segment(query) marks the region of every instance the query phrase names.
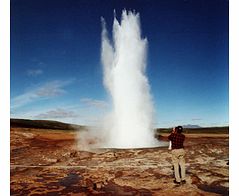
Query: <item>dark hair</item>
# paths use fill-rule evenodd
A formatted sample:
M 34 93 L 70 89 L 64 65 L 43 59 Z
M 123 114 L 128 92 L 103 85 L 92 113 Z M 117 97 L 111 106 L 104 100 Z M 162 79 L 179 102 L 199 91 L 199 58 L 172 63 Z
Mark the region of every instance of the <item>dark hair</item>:
M 183 127 L 181 126 L 177 126 L 176 129 L 178 133 L 182 133 L 183 131 Z

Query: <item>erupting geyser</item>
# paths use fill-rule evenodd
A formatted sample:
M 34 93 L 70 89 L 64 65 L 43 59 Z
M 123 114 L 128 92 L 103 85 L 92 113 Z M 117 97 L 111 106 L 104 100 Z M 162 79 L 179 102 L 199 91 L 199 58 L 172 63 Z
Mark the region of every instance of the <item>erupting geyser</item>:
M 153 108 L 152 99 L 150 93 L 150 87 L 147 78 L 145 74 L 146 66 L 147 39 L 142 39 L 141 34 L 139 18 L 139 14 L 124 10 L 122 13 L 121 24 L 114 16 L 113 31 L 113 43 L 110 42 L 108 36 L 104 19 L 102 19 L 102 46 L 101 57 L 103 65 L 104 75 L 104 84 L 112 99 L 112 112 L 108 118 L 105 137 L 107 147 L 118 148 L 136 148 L 158 146 L 158 141 L 154 138 L 153 123 Z

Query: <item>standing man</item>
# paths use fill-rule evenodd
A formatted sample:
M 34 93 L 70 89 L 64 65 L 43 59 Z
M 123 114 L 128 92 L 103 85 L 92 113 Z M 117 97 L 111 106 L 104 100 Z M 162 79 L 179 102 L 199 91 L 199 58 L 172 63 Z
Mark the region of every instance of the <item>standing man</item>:
M 185 152 L 183 144 L 185 139 L 185 135 L 183 133 L 182 135 L 183 127 L 181 126 L 177 126 L 179 127 L 176 127 L 174 132 L 171 133 L 168 137 L 168 138 L 172 143 L 172 160 L 174 167 L 174 172 L 175 178 L 174 183 L 179 184 L 182 182 L 182 183 L 186 183 L 185 176 Z M 179 170 L 179 169 L 179 165 L 181 170 L 181 176 Z

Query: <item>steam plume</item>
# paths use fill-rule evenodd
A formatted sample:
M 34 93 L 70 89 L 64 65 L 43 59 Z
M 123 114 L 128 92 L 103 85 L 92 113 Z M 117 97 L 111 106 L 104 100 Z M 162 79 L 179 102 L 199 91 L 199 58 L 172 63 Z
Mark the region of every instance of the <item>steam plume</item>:
M 152 100 L 150 93 L 150 87 L 145 73 L 146 69 L 147 39 L 142 39 L 141 34 L 139 18 L 139 14 L 134 13 L 130 11 L 123 10 L 122 14 L 121 23 L 119 23 L 115 15 L 113 25 L 113 43 L 111 43 L 107 35 L 106 24 L 102 17 L 102 43 L 101 58 L 103 66 L 104 76 L 104 85 L 108 92 L 112 100 L 112 111 L 107 118 L 106 127 L 103 128 L 107 131 L 105 135 L 106 146 L 118 148 L 127 148 L 148 147 L 157 145 L 156 139 L 154 139 L 153 124 L 153 113 L 154 115 Z

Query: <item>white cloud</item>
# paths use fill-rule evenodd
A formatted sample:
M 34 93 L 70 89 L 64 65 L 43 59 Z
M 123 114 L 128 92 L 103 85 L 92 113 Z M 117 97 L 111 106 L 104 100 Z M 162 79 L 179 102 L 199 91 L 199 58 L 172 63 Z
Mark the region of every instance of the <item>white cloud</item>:
M 17 96 L 11 99 L 11 110 L 14 109 L 15 109 L 33 102 L 43 99 L 48 99 L 54 97 L 59 96 L 65 93 L 64 87 L 70 84 L 74 80 L 61 81 L 58 80 L 54 81 L 48 82 L 30 91 Z
M 75 112 L 59 108 L 57 109 L 48 111 L 44 113 L 39 114 L 35 116 L 34 117 L 34 118 L 41 119 L 57 119 L 61 118 L 59 119 L 66 118 L 74 118 L 79 116 L 75 113 Z
M 30 69 L 32 70 L 27 70 L 27 75 L 30 76 L 37 76 L 43 74 L 43 70 L 39 69 Z
M 65 81 L 66 82 L 60 81 L 55 81 L 47 83 L 46 84 L 38 88 L 35 92 L 36 95 L 40 97 L 52 97 L 61 95 L 65 93 L 66 91 L 62 88 L 65 86 L 69 84 L 69 82 Z
M 192 118 L 192 121 L 201 121 L 203 119 L 201 118 Z
M 82 98 L 81 101 L 83 103 L 87 105 L 87 106 L 99 108 L 106 108 L 108 105 L 105 101 L 99 100 L 88 98 Z

